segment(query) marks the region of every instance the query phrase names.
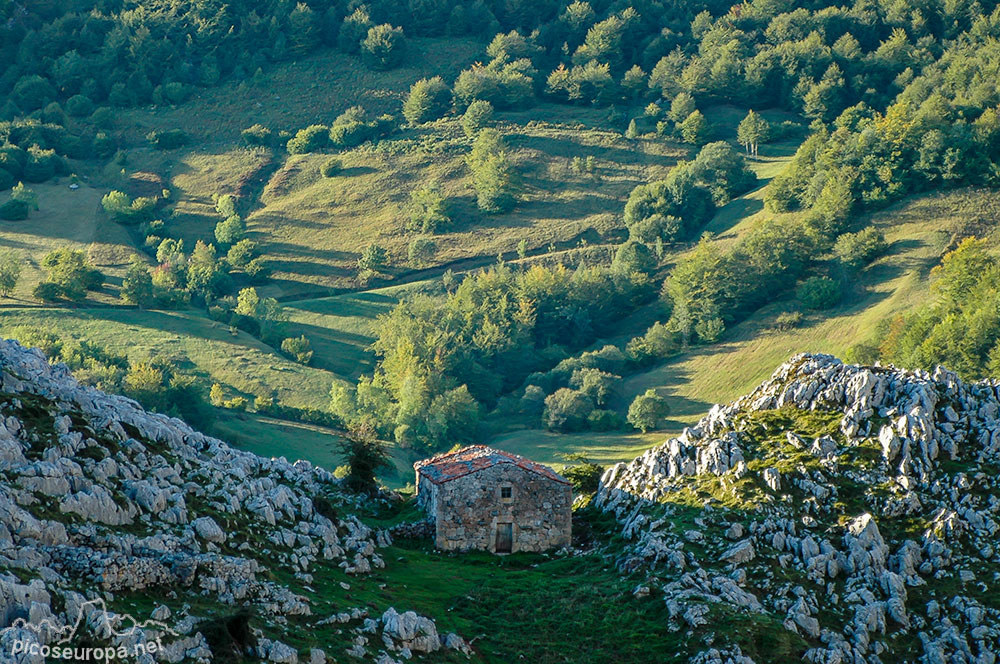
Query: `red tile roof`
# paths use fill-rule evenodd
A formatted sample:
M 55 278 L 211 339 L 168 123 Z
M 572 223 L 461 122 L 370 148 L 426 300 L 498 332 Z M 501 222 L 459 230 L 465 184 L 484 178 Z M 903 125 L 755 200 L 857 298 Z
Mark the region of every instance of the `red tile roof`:
M 475 445 L 463 448 L 455 452 L 442 454 L 416 462 L 414 466 L 417 473 L 422 475 L 435 484 L 439 484 L 500 464 L 514 464 L 523 469 L 539 474 L 546 478 L 560 483 L 569 484 L 567 480 L 548 467 L 537 463 L 515 454 L 481 445 Z

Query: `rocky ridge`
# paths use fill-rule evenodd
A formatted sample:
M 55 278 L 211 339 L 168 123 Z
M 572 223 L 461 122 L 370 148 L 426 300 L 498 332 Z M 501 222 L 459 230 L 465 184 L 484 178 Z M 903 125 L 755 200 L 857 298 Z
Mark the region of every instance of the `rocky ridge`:
M 1000 388 L 995 380 L 967 384 L 944 368 L 931 372 L 847 365 L 828 355 L 799 355 L 777 369 L 773 376 L 750 394 L 726 406 L 716 406 L 697 425 L 630 462 L 606 470 L 595 503 L 616 518 L 629 546 L 617 563 L 624 571 L 645 570 L 649 579 L 636 589 L 636 595 L 660 594 L 669 611 L 671 626 L 702 646 L 695 662 L 752 662 L 739 650 L 737 634 L 722 627 L 741 616 L 778 627 L 769 646 L 774 661 L 803 661 L 815 664 L 901 662 L 994 664 L 1000 651 L 1000 562 Z
M 116 619 L 114 612 L 104 613 L 105 600 L 111 605 L 117 595 L 146 590 L 164 593 L 185 589 L 231 607 L 251 607 L 260 619 L 280 626 L 290 619 L 344 624 L 355 636 L 351 654 L 369 661 L 392 662 L 395 655 L 449 648 L 467 652 L 465 641 L 453 634 L 439 638 L 433 620 L 389 607 L 378 622 L 368 618 L 367 611 L 349 608 L 329 616 L 313 616 L 309 600 L 273 578 L 261 561 L 272 562 L 291 573 L 298 584 L 308 588 L 316 564 L 337 565 L 348 575 L 364 575 L 385 565 L 379 552 L 392 541 L 388 532 L 370 528 L 347 512 L 359 499 L 339 491 L 339 482 L 327 471 L 305 462 L 262 458 L 195 431 L 178 419 L 146 412 L 134 401 L 78 384 L 64 365 L 50 365 L 39 351 L 25 349 L 12 340 L 0 342 L 0 659 L 9 662 L 14 641 L 51 643 L 55 637 L 24 627 L 23 623 L 71 626 L 82 616 L 85 625 Z M 200 627 L 205 616 L 175 615 L 164 605 L 151 615 L 161 626 L 136 630 L 125 636 L 105 635 L 115 647 L 162 637 L 163 651 L 139 656 L 139 662 L 212 661 L 213 653 Z M 255 654 L 265 660 L 293 664 L 300 659 L 294 647 L 256 635 Z M 42 664 L 42 656 L 21 654 L 12 661 Z M 308 660 L 314 664 L 327 661 L 323 650 L 313 649 Z M 376 632 L 383 637 L 371 643 L 363 634 Z

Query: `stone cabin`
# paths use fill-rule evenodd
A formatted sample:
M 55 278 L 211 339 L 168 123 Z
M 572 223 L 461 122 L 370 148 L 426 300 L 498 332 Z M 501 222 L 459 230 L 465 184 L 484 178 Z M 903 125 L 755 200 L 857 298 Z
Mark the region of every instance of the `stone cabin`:
M 485 550 L 495 553 L 510 553 L 522 551 L 542 551 L 571 544 L 572 490 L 569 482 L 550 468 L 514 454 L 477 444 L 414 463 L 418 504 L 428 512 L 435 527 L 435 545 L 442 550 Z

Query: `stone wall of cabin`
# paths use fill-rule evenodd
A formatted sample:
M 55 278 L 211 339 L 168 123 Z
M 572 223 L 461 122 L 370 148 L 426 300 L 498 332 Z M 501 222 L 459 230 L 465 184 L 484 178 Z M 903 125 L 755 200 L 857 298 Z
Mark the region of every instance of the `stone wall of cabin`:
M 419 493 L 428 492 L 421 502 L 435 518 L 437 547 L 444 550 L 480 549 L 495 552 L 497 523 L 513 523 L 512 551 L 542 551 L 569 545 L 571 541 L 572 511 L 572 487 L 511 464 L 498 464 L 436 486 L 421 477 Z M 513 494 L 507 503 L 501 496 L 501 488 L 510 485 Z

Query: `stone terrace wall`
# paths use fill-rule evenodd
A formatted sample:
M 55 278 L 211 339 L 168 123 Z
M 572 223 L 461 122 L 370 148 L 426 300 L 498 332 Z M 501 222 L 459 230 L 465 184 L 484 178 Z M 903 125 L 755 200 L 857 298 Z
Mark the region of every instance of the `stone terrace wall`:
M 480 549 L 495 552 L 496 524 L 508 522 L 513 523 L 513 551 L 541 551 L 571 544 L 572 502 L 572 486 L 550 480 L 513 464 L 499 464 L 441 484 L 437 490 L 436 543 L 438 548 L 446 550 Z M 512 496 L 509 503 L 502 502 L 500 489 L 504 484 L 512 486 Z

